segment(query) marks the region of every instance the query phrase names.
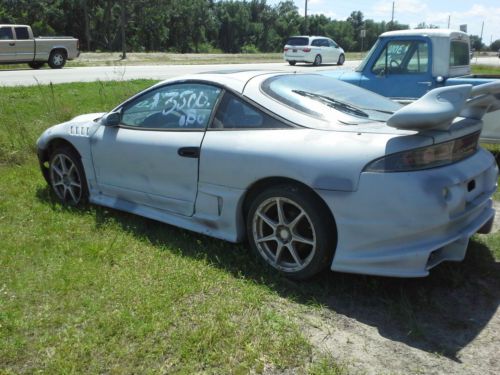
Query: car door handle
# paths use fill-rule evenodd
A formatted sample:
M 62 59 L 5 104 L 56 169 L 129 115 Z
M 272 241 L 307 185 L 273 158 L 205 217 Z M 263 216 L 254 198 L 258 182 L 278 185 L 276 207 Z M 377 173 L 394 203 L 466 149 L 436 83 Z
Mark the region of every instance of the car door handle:
M 11 42 L 10 41 L 9 46 L 15 46 L 15 42 Z
M 182 157 L 194 158 L 198 158 L 200 154 L 200 148 L 198 147 L 183 147 L 178 149 L 178 155 Z
M 425 81 L 423 82 L 417 82 L 417 84 L 429 86 L 429 88 L 432 84 L 432 82 Z

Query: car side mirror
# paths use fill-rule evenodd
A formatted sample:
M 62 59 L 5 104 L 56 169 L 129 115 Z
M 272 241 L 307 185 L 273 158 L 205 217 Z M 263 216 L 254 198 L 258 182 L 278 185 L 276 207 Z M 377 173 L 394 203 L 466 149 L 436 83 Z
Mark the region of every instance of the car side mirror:
M 108 126 L 110 127 L 117 126 L 120 124 L 121 118 L 121 113 L 119 112 L 112 112 L 105 114 L 102 119 L 101 122 L 104 126 Z

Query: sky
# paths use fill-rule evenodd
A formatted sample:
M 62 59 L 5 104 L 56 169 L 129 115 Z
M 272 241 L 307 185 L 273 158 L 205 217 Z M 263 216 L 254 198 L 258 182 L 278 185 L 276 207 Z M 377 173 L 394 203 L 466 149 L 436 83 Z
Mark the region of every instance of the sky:
M 372 19 L 378 22 L 391 20 L 392 5 L 394 1 L 394 20 L 404 24 L 409 24 L 412 28 L 422 22 L 435 25 L 445 29 L 448 25 L 448 20 L 450 16 L 450 28 L 457 29 L 463 24 L 467 24 L 467 34 L 481 35 L 481 26 L 484 20 L 483 42 L 487 45 L 500 38 L 500 0 L 470 0 L 466 1 L 460 0 L 365 0 L 344 1 L 336 0 L 308 0 L 308 14 L 322 14 L 333 19 L 344 20 L 350 15 L 352 11 L 359 10 L 363 13 L 365 19 Z M 292 0 L 299 9 L 300 14 L 304 15 L 305 0 Z M 273 5 L 278 4 L 281 0 L 267 0 L 268 4 Z

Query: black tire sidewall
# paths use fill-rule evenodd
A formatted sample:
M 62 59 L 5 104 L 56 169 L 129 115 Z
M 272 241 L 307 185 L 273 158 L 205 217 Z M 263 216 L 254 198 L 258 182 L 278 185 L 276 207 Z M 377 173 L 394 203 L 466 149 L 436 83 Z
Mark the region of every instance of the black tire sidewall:
M 60 51 L 54 51 L 50 54 L 48 62 L 49 66 L 53 69 L 60 69 L 64 67 L 66 63 L 66 57 L 64 52 Z M 54 63 L 54 57 L 56 54 L 60 54 L 62 56 L 63 60 L 62 64 L 57 65 L 57 64 Z
M 343 65 L 345 61 L 345 55 L 341 54 L 339 57 L 338 63 L 336 64 L 340 65 Z
M 291 279 L 300 280 L 304 280 L 312 277 L 326 268 L 331 265 L 333 257 L 336 241 L 336 234 L 335 225 L 324 203 L 317 197 L 305 189 L 298 186 L 286 184 L 268 188 L 256 196 L 251 203 L 246 218 L 246 228 L 248 240 L 251 248 L 261 261 L 269 267 Z M 259 205 L 264 201 L 274 197 L 281 197 L 289 199 L 293 201 L 305 211 L 309 217 L 316 233 L 316 253 L 311 261 L 304 269 L 294 272 L 288 272 L 274 268 L 261 254 L 257 246 L 253 237 L 253 218 Z
M 81 160 L 80 156 L 73 150 L 68 147 L 58 147 L 51 153 L 49 161 L 49 174 L 50 186 L 59 201 L 63 204 L 71 206 L 82 206 L 88 203 L 88 188 L 85 174 Z M 52 178 L 51 170 L 53 161 L 56 156 L 61 154 L 71 159 L 77 169 L 80 178 L 81 188 L 81 194 L 79 202 L 75 204 L 60 199 L 55 190 Z

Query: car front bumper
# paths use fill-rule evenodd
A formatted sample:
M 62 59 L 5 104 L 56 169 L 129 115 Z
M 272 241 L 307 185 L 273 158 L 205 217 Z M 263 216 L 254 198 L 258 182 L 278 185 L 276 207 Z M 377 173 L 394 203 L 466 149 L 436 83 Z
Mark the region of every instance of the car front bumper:
M 492 206 L 492 196 L 496 189 L 498 173 L 496 162 L 490 153 L 481 149 L 474 156 L 455 164 L 445 167 L 413 172 L 387 173 L 361 173 L 358 191 L 351 192 L 318 191 L 330 208 L 336 220 L 338 241 L 331 268 L 336 271 L 398 277 L 422 277 L 428 275 L 430 269 L 444 261 L 460 261 L 464 259 L 470 237 L 478 231 L 485 232 L 490 229 L 495 212 Z

